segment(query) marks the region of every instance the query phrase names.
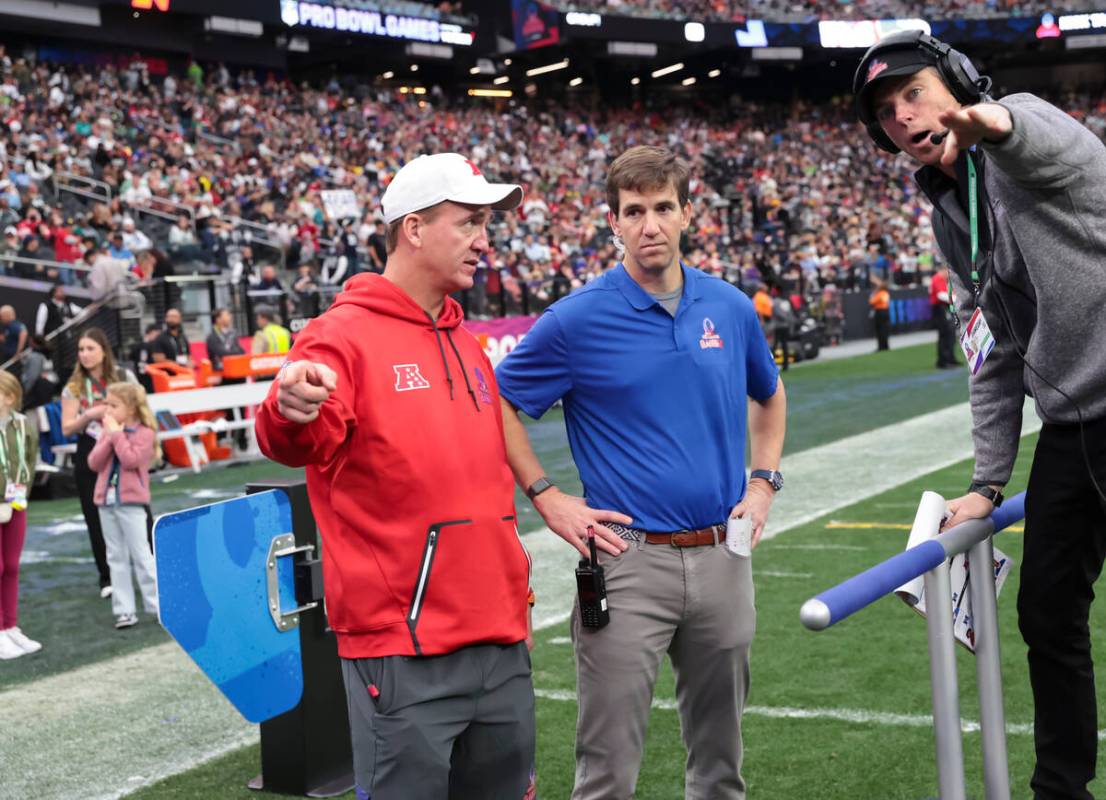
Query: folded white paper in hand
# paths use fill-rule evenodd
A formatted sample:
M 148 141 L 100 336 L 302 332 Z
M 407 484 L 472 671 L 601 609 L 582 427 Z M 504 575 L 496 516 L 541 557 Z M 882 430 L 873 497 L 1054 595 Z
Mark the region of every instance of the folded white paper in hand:
M 937 536 L 946 510 L 946 500 L 940 495 L 931 491 L 925 491 L 921 498 L 907 544 L 907 550 Z M 923 576 L 919 576 L 895 589 L 896 594 L 909 605 L 916 606 L 923 592 L 924 582 Z

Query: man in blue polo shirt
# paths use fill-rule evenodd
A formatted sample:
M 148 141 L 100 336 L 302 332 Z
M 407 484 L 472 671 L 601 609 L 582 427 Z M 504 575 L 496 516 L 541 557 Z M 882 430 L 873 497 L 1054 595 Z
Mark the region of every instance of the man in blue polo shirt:
M 515 476 L 551 529 L 585 555 L 588 528 L 593 527 L 606 574 L 610 624 L 602 629 L 582 628 L 577 608 L 572 621 L 579 703 L 574 800 L 627 799 L 634 793 L 657 670 L 666 651 L 672 660 L 684 741 L 687 748 L 686 797 L 707 800 L 745 798 L 740 723 L 748 688 L 749 650 L 756 622 L 750 561 L 724 546 L 728 517 L 751 517 L 753 546 L 760 539 L 774 494 L 783 486 L 778 467 L 784 436 L 787 403 L 777 369 L 749 299 L 734 287 L 681 264 L 678 241 L 690 224 L 689 169 L 684 160 L 661 148 L 634 147 L 614 161 L 607 178 L 609 221 L 624 248 L 623 262 L 586 287 L 551 306 L 497 371 L 509 461 Z M 566 495 L 550 483 L 532 449 L 517 411 L 537 419 L 558 399 L 563 400 L 570 446 L 585 490 L 585 499 Z M 745 484 L 745 428 L 751 430 L 752 478 Z

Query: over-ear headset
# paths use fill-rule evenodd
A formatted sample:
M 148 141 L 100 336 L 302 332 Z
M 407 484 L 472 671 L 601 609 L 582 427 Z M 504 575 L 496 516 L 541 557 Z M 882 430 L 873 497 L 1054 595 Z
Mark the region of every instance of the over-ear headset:
M 890 153 L 899 153 L 899 149 L 883 130 L 870 107 L 870 98 L 862 98 L 861 92 L 866 83 L 870 64 L 874 59 L 885 56 L 891 51 L 916 49 L 934 59 L 934 66 L 943 81 L 957 101 L 965 105 L 977 103 L 988 98 L 991 86 L 991 78 L 980 75 L 968 57 L 941 41 L 919 30 L 911 30 L 890 35 L 868 49 L 861 61 L 854 76 L 853 91 L 856 101 L 856 114 L 877 146 Z

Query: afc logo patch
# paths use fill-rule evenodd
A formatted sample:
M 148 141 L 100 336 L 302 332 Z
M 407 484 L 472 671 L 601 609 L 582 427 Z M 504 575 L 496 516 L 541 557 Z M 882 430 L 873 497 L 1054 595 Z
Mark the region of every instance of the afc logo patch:
M 703 333 L 699 341 L 700 349 L 722 349 L 724 345 L 722 338 L 716 332 L 714 322 L 708 317 L 703 319 Z
M 392 366 L 395 374 L 395 390 L 399 392 L 430 388 L 430 382 L 422 376 L 418 364 L 398 364 Z

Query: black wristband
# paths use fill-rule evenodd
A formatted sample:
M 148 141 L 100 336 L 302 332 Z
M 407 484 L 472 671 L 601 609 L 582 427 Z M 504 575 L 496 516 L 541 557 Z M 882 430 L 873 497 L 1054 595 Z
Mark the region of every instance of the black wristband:
M 555 484 L 544 475 L 533 482 L 526 490 L 526 494 L 532 501 L 543 492 L 555 486 Z

